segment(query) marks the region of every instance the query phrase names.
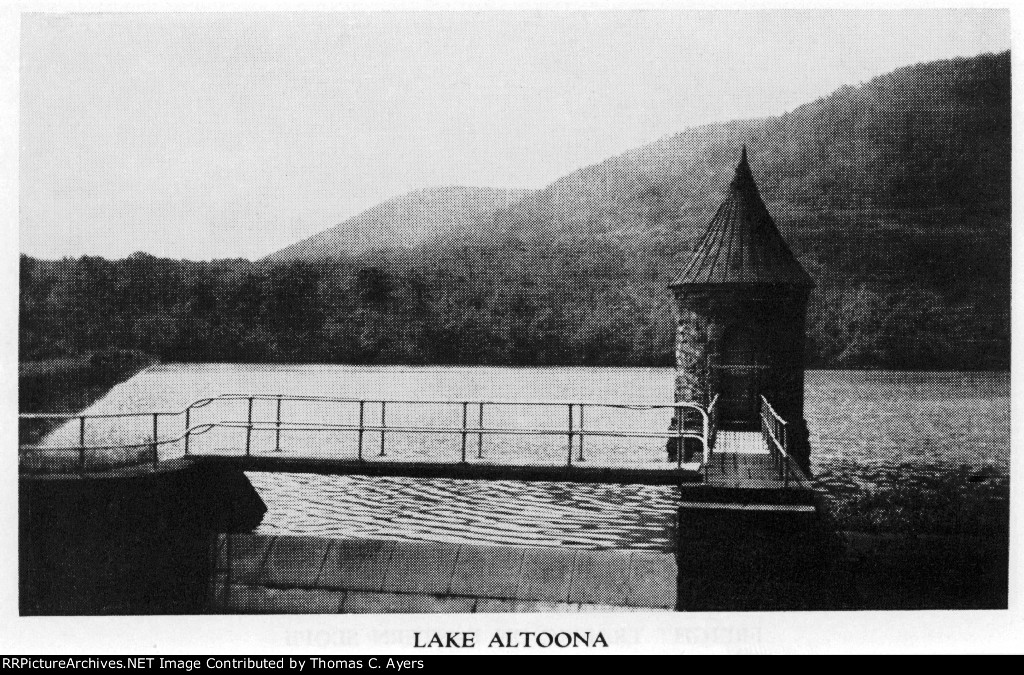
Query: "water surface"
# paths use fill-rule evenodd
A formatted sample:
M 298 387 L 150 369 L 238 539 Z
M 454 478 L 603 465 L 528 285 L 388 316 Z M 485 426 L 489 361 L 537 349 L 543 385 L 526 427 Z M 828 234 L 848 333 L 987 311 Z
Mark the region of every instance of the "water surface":
M 269 508 L 261 532 L 595 548 L 670 548 L 677 488 L 667 487 L 266 474 L 249 475 Z M 812 467 L 818 486 L 839 501 L 866 489 L 885 489 L 941 476 L 963 478 L 963 489 L 1002 499 L 1009 471 L 1009 375 L 1004 373 L 909 373 L 882 371 L 809 371 L 806 380 L 806 416 L 811 431 Z M 232 392 L 398 399 L 509 400 L 563 400 L 661 402 L 671 398 L 673 369 L 607 368 L 379 367 L 323 365 L 170 364 L 152 367 L 116 387 L 89 409 L 91 413 L 181 409 L 198 398 Z M 518 437 L 486 438 L 483 453 L 510 452 L 554 462 L 565 461 L 565 437 Z M 289 432 L 282 435 L 282 452 L 357 453 L 355 433 Z M 665 429 L 668 417 L 664 411 L 594 410 L 587 410 L 587 428 Z M 488 408 L 486 424 L 564 429 L 564 413 L 550 409 L 513 406 Z M 663 440 L 588 439 L 586 451 L 663 462 Z M 286 403 L 285 420 L 354 423 L 358 418 L 358 405 Z M 458 436 L 397 436 L 387 439 L 387 449 L 415 453 L 446 453 L 457 459 L 461 449 Z M 461 407 L 396 408 L 387 411 L 388 424 L 460 424 Z M 151 421 L 144 418 L 131 423 L 90 423 L 88 442 L 136 442 L 151 433 Z M 216 403 L 194 412 L 191 422 L 246 419 L 246 402 Z M 245 430 L 220 430 L 195 439 L 192 451 L 243 447 Z M 254 452 L 272 451 L 277 441 L 272 431 L 253 434 Z M 159 431 L 162 439 L 180 434 L 184 418 L 167 418 Z M 274 402 L 256 402 L 253 419 L 274 420 Z M 46 443 L 77 442 L 77 430 L 68 427 L 52 434 Z M 379 451 L 379 438 L 368 433 L 363 451 Z M 364 409 L 368 424 L 375 421 L 380 408 Z M 163 453 L 180 452 L 181 447 L 167 447 Z

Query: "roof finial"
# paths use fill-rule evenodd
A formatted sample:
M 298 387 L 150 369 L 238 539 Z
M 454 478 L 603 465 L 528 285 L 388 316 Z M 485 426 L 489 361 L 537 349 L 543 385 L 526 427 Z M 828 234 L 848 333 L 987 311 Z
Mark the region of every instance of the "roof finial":
M 744 143 L 742 147 L 741 158 L 739 163 L 736 168 L 732 183 L 733 187 L 753 183 L 753 177 L 748 163 L 747 152 L 747 147 Z

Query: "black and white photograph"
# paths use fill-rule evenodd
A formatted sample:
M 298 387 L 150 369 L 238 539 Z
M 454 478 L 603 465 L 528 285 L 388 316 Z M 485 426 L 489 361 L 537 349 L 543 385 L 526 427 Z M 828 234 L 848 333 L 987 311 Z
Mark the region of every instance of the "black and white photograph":
M 320 8 L 316 11 L 95 4 L 10 11 L 12 101 L 6 123 L 14 187 L 5 261 L 11 272 L 8 420 L 17 415 L 17 453 L 8 452 L 11 514 L 3 519 L 13 636 L 56 625 L 79 641 L 11 644 L 12 653 L 88 651 L 75 627 L 111 635 L 135 621 L 196 631 L 202 653 L 218 653 L 207 625 L 229 627 L 241 650 L 308 653 L 380 648 L 409 653 L 831 651 L 828 640 L 772 642 L 786 622 L 868 624 L 863 650 L 971 650 L 970 635 L 1003 630 L 1014 604 L 1011 538 L 1012 12 L 997 8 L 510 7 Z M 916 624 L 903 644 L 884 622 Z M 160 632 L 123 641 L 160 650 Z M 858 633 L 832 628 L 834 639 L 849 650 Z

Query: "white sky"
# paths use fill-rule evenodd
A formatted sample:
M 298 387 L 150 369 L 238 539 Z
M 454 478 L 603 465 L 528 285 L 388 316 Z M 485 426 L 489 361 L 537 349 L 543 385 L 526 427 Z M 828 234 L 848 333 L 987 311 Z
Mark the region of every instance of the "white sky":
M 162 256 L 192 258 L 259 257 L 333 225 L 395 195 L 423 187 L 450 184 L 539 188 L 571 171 L 700 123 L 779 114 L 849 84 L 856 84 L 905 64 L 1010 48 L 1008 12 L 973 10 L 735 12 L 526 12 L 259 14 L 104 14 L 24 15 L 21 28 L 20 245 L 22 252 L 46 258 L 87 254 L 122 257 L 139 250 Z

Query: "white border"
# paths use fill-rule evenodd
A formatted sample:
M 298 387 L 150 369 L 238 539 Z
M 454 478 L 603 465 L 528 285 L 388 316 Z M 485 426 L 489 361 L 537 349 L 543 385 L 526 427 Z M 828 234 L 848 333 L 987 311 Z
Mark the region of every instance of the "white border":
M 17 615 L 16 481 L 17 297 L 18 241 L 17 180 L 19 14 L 23 12 L 329 10 L 416 9 L 573 9 L 856 8 L 860 9 L 949 8 L 950 3 L 922 2 L 635 2 L 612 0 L 546 2 L 519 0 L 423 2 L 392 0 L 351 0 L 343 2 L 320 0 L 224 0 L 204 2 L 193 0 L 25 0 L 4 4 L 0 14 L 1 90 L 0 156 L 3 193 L 2 288 L 9 289 L 0 296 L 0 374 L 0 396 L 5 410 L 0 429 L 4 449 L 0 463 L 0 537 L 0 651 L 4 653 L 133 653 L 141 655 L 207 653 L 263 654 L 430 653 L 412 649 L 412 632 L 475 630 L 484 644 L 492 631 L 602 630 L 611 647 L 599 653 L 834 652 L 936 653 L 977 652 L 1015 653 L 1024 651 L 1021 572 L 1024 567 L 1019 536 L 1015 536 L 1011 548 L 1010 611 L 969 611 L 672 614 L 259 616 L 21 618 Z M 1011 475 L 1020 477 L 1022 437 L 1021 341 L 1014 338 L 1012 353 L 1012 434 Z M 1024 93 L 1021 89 L 1019 46 L 1021 10 L 1011 8 L 1014 118 L 1019 121 Z M 1020 335 L 1020 265 L 1013 264 L 1013 336 Z M 1020 142 L 1014 133 L 1014 204 L 1021 198 Z M 1021 488 L 1011 481 L 1014 535 L 1020 534 Z M 1023 250 L 1017 207 L 1013 217 L 1015 251 Z M 997 3 L 959 0 L 957 7 L 999 7 Z M 508 654 L 528 651 L 475 649 L 472 654 Z

